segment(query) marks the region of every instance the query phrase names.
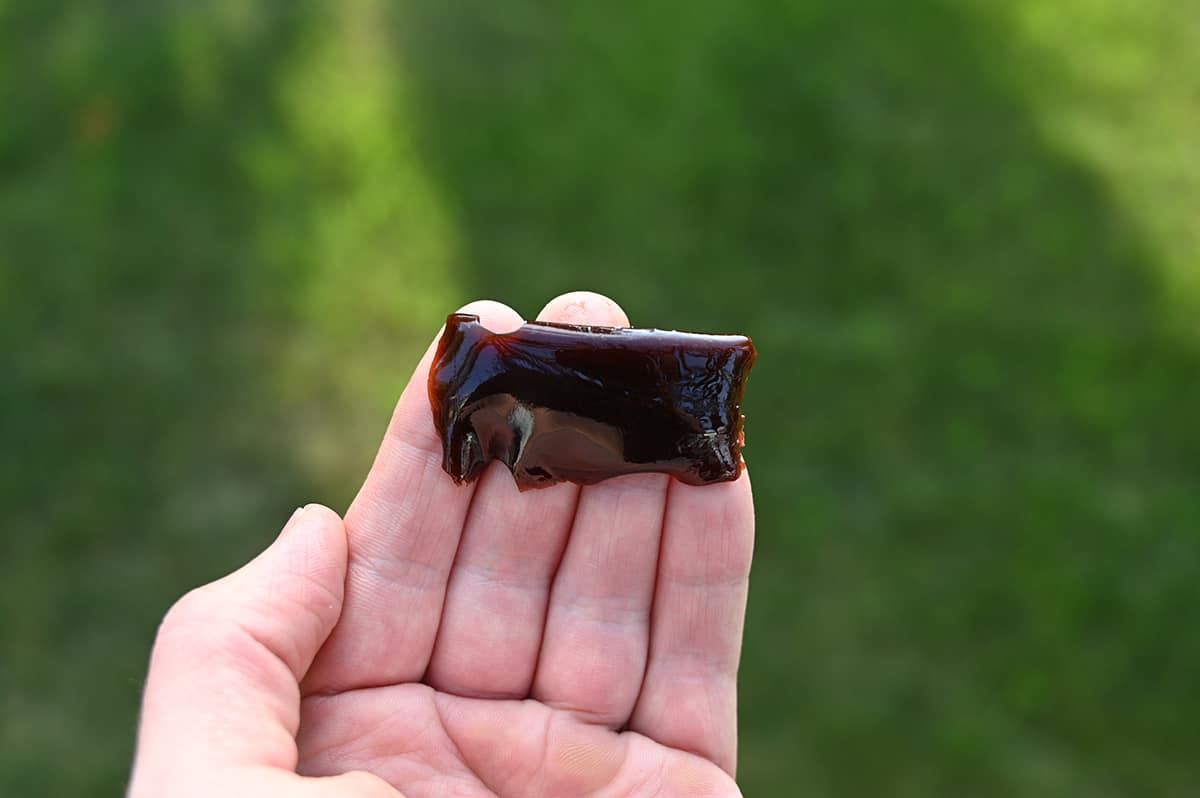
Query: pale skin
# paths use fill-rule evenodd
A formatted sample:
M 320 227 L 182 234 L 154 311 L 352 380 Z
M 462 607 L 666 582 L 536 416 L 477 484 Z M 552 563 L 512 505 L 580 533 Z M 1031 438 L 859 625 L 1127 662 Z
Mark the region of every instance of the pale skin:
M 209 796 L 424 798 L 564 798 L 568 796 L 718 798 L 736 797 L 736 682 L 754 534 L 753 508 L 748 472 L 736 481 L 694 488 L 657 474 L 630 475 L 583 488 L 568 483 L 520 494 L 504 466 L 493 464 L 475 485 L 458 486 L 443 472 L 426 390 L 432 346 L 400 398 L 373 466 L 344 518 L 317 504 L 296 511 L 272 546 L 236 573 L 187 593 L 165 616 L 154 647 L 143 704 L 130 798 Z M 578 291 L 552 299 L 538 319 L 625 327 L 630 322 L 614 301 Z M 464 307 L 495 331 L 514 329 L 521 321 L 515 310 L 483 300 Z

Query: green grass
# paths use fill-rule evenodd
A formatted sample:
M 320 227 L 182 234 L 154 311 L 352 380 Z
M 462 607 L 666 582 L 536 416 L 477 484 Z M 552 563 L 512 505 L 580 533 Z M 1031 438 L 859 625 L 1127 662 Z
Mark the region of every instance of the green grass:
M 760 526 L 743 677 L 741 781 L 747 795 L 1137 795 L 1186 793 L 1200 776 L 1200 630 L 1200 327 L 1200 158 L 1200 7 L 1163 0 L 761 2 L 655 0 L 641 5 L 464 0 L 279 4 L 0 3 L 0 425 L 0 795 L 113 795 L 124 783 L 147 649 L 160 613 L 186 588 L 230 570 L 263 546 L 298 501 L 346 504 L 369 461 L 390 405 L 443 313 L 472 297 L 494 296 L 531 315 L 554 293 L 584 286 L 613 294 L 638 324 L 752 333 L 760 352 L 746 412 Z

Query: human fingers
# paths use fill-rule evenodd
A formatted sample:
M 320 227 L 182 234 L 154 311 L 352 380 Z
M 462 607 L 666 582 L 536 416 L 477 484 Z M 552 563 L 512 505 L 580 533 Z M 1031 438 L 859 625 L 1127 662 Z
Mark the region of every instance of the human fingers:
M 191 591 L 171 608 L 160 627 L 150 662 L 130 796 L 173 795 L 238 768 L 261 767 L 294 770 L 297 758 L 295 735 L 298 729 L 300 696 L 298 685 L 336 621 L 341 610 L 347 546 L 342 520 L 330 509 L 312 504 L 295 513 L 275 542 L 252 562 L 225 578 Z
M 734 482 L 692 487 L 672 480 L 668 495 L 651 624 L 650 654 L 642 689 L 628 727 L 668 746 L 698 753 L 733 775 L 736 764 L 737 730 L 736 704 L 737 680 L 754 535 L 754 516 L 749 474 L 745 472 Z
M 529 691 L 538 657 L 550 588 L 575 514 L 580 489 L 569 482 L 521 493 L 505 466 L 494 462 L 483 475 L 475 492 L 450 581 L 438 637 L 425 681 L 440 690 L 460 695 L 499 698 L 524 697 Z M 552 299 L 538 315 L 539 320 L 617 326 L 628 324 L 625 315 L 611 299 L 589 292 L 574 292 Z
M 429 370 L 436 347 L 435 338 L 400 397 L 374 463 L 360 491 L 346 514 L 349 554 L 345 604 L 340 621 L 304 684 L 305 694 L 342 691 L 366 686 L 419 681 L 425 673 L 438 631 L 447 582 L 476 485 L 456 485 L 442 470 L 442 448 L 433 426 L 427 387 Z M 469 303 L 459 312 L 476 314 L 489 329 L 504 331 L 518 327 L 521 316 L 504 304 L 485 300 Z
M 642 685 L 649 642 L 649 625 L 663 518 L 669 478 L 661 474 L 631 474 L 582 488 L 568 543 L 553 585 L 532 696 L 556 708 L 567 710 L 588 721 L 618 728 L 628 720 Z M 619 325 L 628 326 L 628 319 L 622 318 Z

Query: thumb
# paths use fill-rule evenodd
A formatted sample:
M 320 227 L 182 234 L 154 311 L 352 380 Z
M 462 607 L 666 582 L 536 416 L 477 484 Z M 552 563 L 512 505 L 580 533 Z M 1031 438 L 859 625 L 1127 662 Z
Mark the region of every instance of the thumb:
M 340 616 L 347 559 L 346 533 L 341 518 L 329 508 L 311 505 L 295 512 L 276 541 L 254 560 L 229 576 L 191 591 L 171 607 L 159 629 L 147 678 L 131 795 L 180 794 L 182 785 L 205 794 L 202 785 L 228 767 L 263 766 L 293 771 L 298 757 L 294 739 L 299 725 L 299 682 Z

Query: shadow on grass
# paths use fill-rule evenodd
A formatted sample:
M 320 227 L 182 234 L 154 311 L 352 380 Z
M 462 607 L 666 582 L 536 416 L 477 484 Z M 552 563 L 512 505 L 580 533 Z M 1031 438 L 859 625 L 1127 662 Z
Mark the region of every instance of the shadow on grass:
M 1022 101 L 1048 65 L 1030 61 L 995 24 L 944 3 L 651 3 L 616 11 L 602 4 L 417 0 L 397 20 L 424 112 L 424 145 L 460 218 L 470 284 L 530 315 L 558 291 L 583 287 L 610 292 L 638 324 L 753 333 L 762 355 L 749 391 L 749 455 L 759 499 L 760 535 L 744 669 L 742 779 L 747 795 L 983 795 L 1177 791 L 1194 781 L 1200 637 L 1192 622 L 1200 606 L 1192 586 L 1198 562 L 1200 357 L 1164 328 L 1153 259 L 1090 175 L 1041 138 Z

